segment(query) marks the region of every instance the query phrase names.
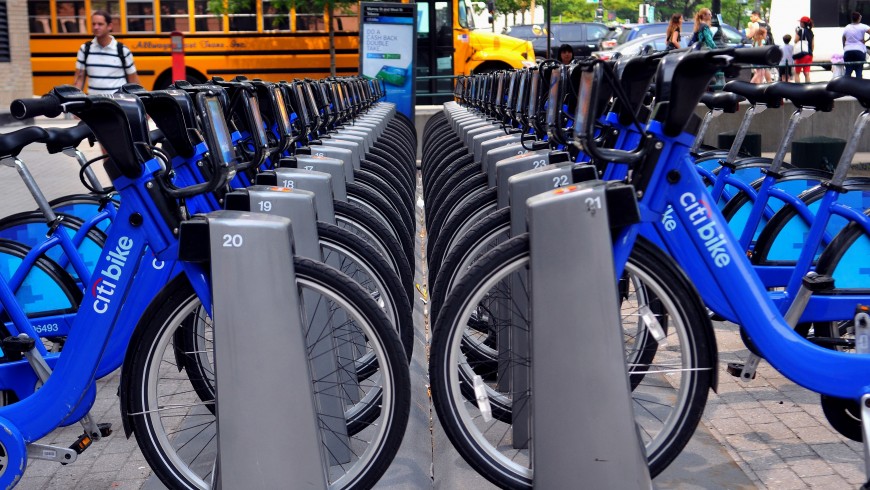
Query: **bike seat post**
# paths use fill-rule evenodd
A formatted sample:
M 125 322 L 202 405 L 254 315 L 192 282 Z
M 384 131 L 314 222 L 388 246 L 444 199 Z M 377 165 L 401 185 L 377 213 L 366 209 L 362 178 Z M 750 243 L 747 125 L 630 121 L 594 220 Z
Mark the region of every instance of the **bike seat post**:
M 703 141 L 706 133 L 712 120 L 724 113 L 722 109 L 718 109 L 709 110 L 705 115 L 700 126 L 697 134 L 690 151 L 693 154 L 695 154 Z
M 767 105 L 760 103 L 752 104 L 747 110 L 735 136 L 735 138 L 727 156 L 726 162 L 733 163 L 737 160 L 740 149 L 742 146 L 751 124 L 753 118 L 767 109 Z
M 76 148 L 65 148 L 61 151 L 67 155 L 76 159 L 83 169 L 84 174 L 92 188 L 96 191 L 101 192 L 105 190 L 90 165 L 88 165 L 88 160 L 82 152 Z
M 857 151 L 863 133 L 870 119 L 870 110 L 864 110 L 858 117 L 855 123 L 852 136 L 847 141 L 846 146 L 836 167 L 832 178 L 831 183 L 837 186 L 842 185 L 845 180 L 850 169 L 851 163 Z
M 769 172 L 778 173 L 782 166 L 785 159 L 785 155 L 790 149 L 791 143 L 795 136 L 798 125 L 804 120 L 815 114 L 816 110 L 810 107 L 797 107 L 795 111 L 790 118 L 784 135 L 780 143 L 775 156 L 768 169 Z
M 5 166 L 15 167 L 28 190 L 33 197 L 39 209 L 44 215 L 48 223 L 53 223 L 57 217 L 29 170 L 22 160 L 17 158 L 8 158 L 0 160 Z
M 809 272 L 802 279 L 802 283 L 788 309 L 784 316 L 786 323 L 793 328 L 797 326 L 804 311 L 809 302 L 811 295 L 816 292 L 824 291 L 833 289 L 834 285 L 833 280 L 830 276 L 821 276 L 814 272 Z

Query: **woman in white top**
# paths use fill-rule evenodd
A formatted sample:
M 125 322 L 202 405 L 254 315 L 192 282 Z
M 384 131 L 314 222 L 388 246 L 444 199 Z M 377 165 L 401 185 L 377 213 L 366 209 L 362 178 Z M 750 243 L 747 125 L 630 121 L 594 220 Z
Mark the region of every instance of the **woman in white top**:
M 859 12 L 852 12 L 852 23 L 845 27 L 842 39 L 844 52 L 845 72 L 845 76 L 849 77 L 854 70 L 856 78 L 863 79 L 863 68 L 866 57 L 865 34 L 870 34 L 870 26 L 861 23 L 862 17 Z

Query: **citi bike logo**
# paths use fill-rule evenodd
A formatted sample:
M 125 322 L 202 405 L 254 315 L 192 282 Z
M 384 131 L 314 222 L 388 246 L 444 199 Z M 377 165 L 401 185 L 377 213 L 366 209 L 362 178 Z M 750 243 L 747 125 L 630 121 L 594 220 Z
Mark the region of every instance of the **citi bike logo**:
M 704 242 L 705 247 L 712 258 L 717 267 L 721 268 L 730 264 L 730 256 L 725 247 L 727 242 L 723 234 L 717 232 L 714 222 L 710 219 L 712 212 L 708 203 L 702 200 L 700 202 L 694 194 L 687 192 L 682 195 L 679 201 L 684 210 L 688 213 L 688 217 L 695 228 L 696 233 Z
M 105 313 L 108 309 L 115 293 L 117 285 L 116 281 L 120 279 L 126 265 L 130 251 L 133 246 L 133 240 L 125 236 L 120 238 L 114 250 L 110 251 L 107 256 L 108 265 L 99 272 L 99 276 L 92 286 L 92 293 L 95 298 L 92 306 L 94 311 L 99 314 Z

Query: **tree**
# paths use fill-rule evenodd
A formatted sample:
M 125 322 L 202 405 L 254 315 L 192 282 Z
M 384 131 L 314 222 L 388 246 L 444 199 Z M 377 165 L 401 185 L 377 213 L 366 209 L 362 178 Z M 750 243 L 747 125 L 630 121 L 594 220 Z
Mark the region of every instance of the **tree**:
M 711 0 L 664 0 L 657 2 L 657 17 L 663 21 L 669 19 L 673 13 L 681 13 L 687 21 L 692 20 L 696 11 L 702 8 L 711 8 Z M 721 0 L 721 14 L 725 23 L 738 28 L 742 27 L 748 17 L 748 13 L 755 8 L 754 2 L 748 3 L 741 3 L 736 0 Z M 769 12 L 771 0 L 763 0 L 761 3 L 761 12 Z
M 297 6 L 297 1 L 319 12 L 326 12 L 329 41 L 330 67 L 330 76 L 336 76 L 335 41 L 334 37 L 335 29 L 334 13 L 338 10 L 347 10 L 353 5 L 357 4 L 357 0 L 272 0 L 269 5 L 279 12 L 289 13 L 291 9 Z M 208 9 L 209 13 L 226 14 L 231 14 L 244 11 L 248 11 L 254 6 L 254 0 L 208 0 Z

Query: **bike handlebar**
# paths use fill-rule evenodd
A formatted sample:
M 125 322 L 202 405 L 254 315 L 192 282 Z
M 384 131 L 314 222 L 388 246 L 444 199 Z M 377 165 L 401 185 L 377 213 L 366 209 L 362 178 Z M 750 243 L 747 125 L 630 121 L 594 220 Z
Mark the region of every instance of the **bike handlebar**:
M 765 46 L 767 47 L 744 48 L 732 49 L 730 55 L 734 58 L 734 62 L 739 63 L 744 63 L 762 65 L 774 65 L 778 64 L 782 57 L 782 50 L 777 46 Z M 718 50 L 712 52 L 714 53 L 718 51 Z
M 17 119 L 24 119 L 39 116 L 56 117 L 64 111 L 58 98 L 51 94 L 47 94 L 37 99 L 15 99 L 10 106 L 10 110 L 13 116 Z

